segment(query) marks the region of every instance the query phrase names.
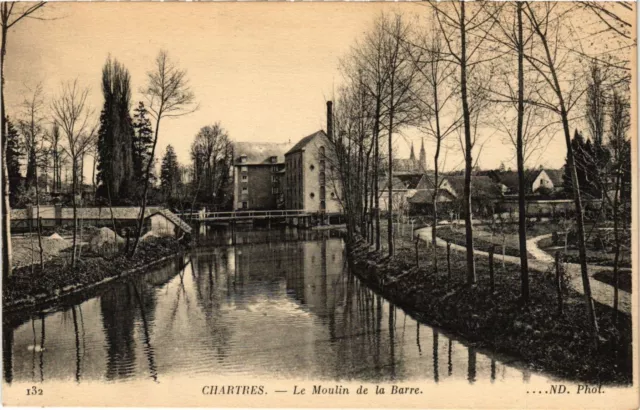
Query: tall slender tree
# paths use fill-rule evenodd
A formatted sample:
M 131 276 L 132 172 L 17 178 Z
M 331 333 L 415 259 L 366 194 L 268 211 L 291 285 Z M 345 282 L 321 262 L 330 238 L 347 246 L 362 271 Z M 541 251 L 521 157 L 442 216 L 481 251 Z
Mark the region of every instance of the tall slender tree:
M 124 201 L 129 199 L 135 186 L 134 181 L 133 152 L 134 129 L 129 111 L 131 95 L 130 82 L 130 75 L 127 69 L 116 60 L 109 57 L 104 65 L 102 73 L 102 90 L 104 98 L 104 104 L 101 114 L 98 135 L 98 170 L 99 196 L 104 197 L 110 196 L 113 201 Z
M 21 171 L 21 159 L 24 155 L 21 146 L 20 137 L 18 132 L 11 121 L 7 118 L 6 152 L 6 163 L 8 174 L 10 198 L 12 207 L 15 203 L 19 192 L 22 188 L 23 177 Z
M 0 5 L 0 27 L 1 33 L 0 56 L 0 129 L 2 157 L 2 183 L 0 184 L 2 191 L 2 267 L 3 278 L 6 279 L 11 276 L 12 268 L 11 216 L 10 209 L 9 180 L 6 157 L 6 141 L 4 137 L 8 134 L 7 123 L 7 117 L 5 105 L 5 76 L 4 67 L 7 54 L 7 39 L 9 30 L 21 21 L 27 18 L 35 18 L 38 12 L 45 4 L 45 2 L 24 3 L 12 2 L 2 2 Z
M 172 145 L 168 145 L 164 156 L 161 163 L 160 182 L 163 195 L 167 203 L 171 204 L 176 199 L 178 194 L 180 181 L 181 181 L 180 168 L 175 151 Z
M 480 105 L 475 103 L 484 100 L 481 96 L 473 95 L 482 88 L 477 87 L 469 89 L 470 80 L 474 78 L 473 74 L 477 74 L 479 65 L 486 60 L 488 56 L 478 56 L 484 51 L 482 47 L 490 32 L 494 23 L 492 14 L 487 11 L 487 3 L 469 5 L 470 9 L 468 15 L 465 1 L 445 3 L 431 3 L 436 17 L 436 21 L 446 44 L 450 59 L 455 63 L 458 69 L 460 98 L 462 108 L 464 164 L 465 162 L 463 199 L 462 203 L 465 222 L 467 277 L 467 284 L 475 284 L 476 278 L 472 217 L 471 186 L 471 179 L 474 166 L 473 157 L 473 151 Z
M 137 186 L 141 186 L 144 182 L 144 177 L 147 164 L 151 159 L 151 153 L 153 142 L 153 131 L 148 111 L 141 100 L 138 105 L 134 110 L 133 123 L 134 134 L 132 151 L 134 180 Z
M 137 232 L 131 254 L 133 258 L 138 247 L 140 237 L 142 232 L 146 209 L 150 175 L 158 139 L 160 122 L 165 117 L 171 118 L 186 115 L 196 110 L 198 106 L 194 106 L 195 96 L 190 89 L 185 71 L 178 68 L 176 64 L 171 61 L 166 51 L 161 50 L 156 58 L 154 69 L 148 73 L 148 85 L 142 90 L 148 101 L 148 108 L 150 115 L 156 120 L 154 139 L 150 159 L 146 165 L 142 204 L 137 225 Z
M 570 131 L 569 116 L 571 110 L 586 90 L 577 79 L 571 65 L 571 56 L 566 54 L 571 52 L 571 47 L 567 47 L 562 43 L 572 34 L 566 32 L 567 27 L 563 23 L 565 18 L 571 11 L 571 6 L 554 3 L 535 4 L 527 3 L 524 12 L 535 34 L 537 45 L 526 50 L 524 56 L 527 61 L 543 78 L 551 95 L 556 100 L 552 103 L 540 103 L 545 107 L 558 115 L 561 121 L 567 149 L 567 165 L 571 178 L 576 217 L 578 245 L 586 310 L 595 343 L 598 343 L 598 325 L 589 279 L 586 250 L 583 203 Z M 542 101 L 550 101 L 547 99 L 541 98 Z
M 64 148 L 71 162 L 72 178 L 73 228 L 73 239 L 71 263 L 72 270 L 76 268 L 77 232 L 78 222 L 77 213 L 78 173 L 84 171 L 79 168 L 79 160 L 95 141 L 95 127 L 93 127 L 92 111 L 89 107 L 87 101 L 89 89 L 80 87 L 77 80 L 63 84 L 61 91 L 57 98 L 52 101 L 52 109 L 54 122 L 58 123 L 66 141 Z

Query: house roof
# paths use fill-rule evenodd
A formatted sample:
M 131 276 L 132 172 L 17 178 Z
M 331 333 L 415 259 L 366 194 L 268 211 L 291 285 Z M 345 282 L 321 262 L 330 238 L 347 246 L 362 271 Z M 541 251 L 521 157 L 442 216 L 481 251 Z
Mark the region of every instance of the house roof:
M 419 173 L 408 173 L 406 174 L 394 174 L 394 178 L 396 178 L 404 185 L 406 189 L 416 189 L 419 183 L 423 177 L 423 175 Z
M 517 193 L 519 185 L 518 180 L 518 175 L 517 171 L 505 171 L 501 172 L 494 172 L 494 180 L 503 184 L 512 192 Z M 525 185 L 530 191 L 531 185 L 537 176 L 538 176 L 539 172 L 532 170 L 524 170 L 525 181 Z
M 285 155 L 286 155 L 297 152 L 302 150 L 317 136 L 322 136 L 327 137 L 326 133 L 322 130 L 320 130 L 303 138 L 284 154 Z
M 544 169 L 544 170 L 551 180 L 555 187 L 558 187 L 562 186 L 563 182 L 563 177 L 564 171 L 561 169 Z
M 396 176 L 392 176 L 392 190 L 400 190 L 400 191 L 408 189 L 406 185 L 401 179 Z M 380 178 L 379 183 L 379 190 L 382 191 L 388 190 L 388 178 L 384 177 Z
M 414 204 L 432 204 L 434 189 L 422 189 L 417 191 L 414 195 L 407 199 L 408 202 Z M 448 191 L 440 188 L 439 192 L 439 196 L 444 196 L 448 198 L 447 203 L 455 199 L 455 197 Z M 439 203 L 444 201 L 438 200 Z
M 502 194 L 500 187 L 493 179 L 488 176 L 483 176 L 473 175 L 471 178 L 471 196 L 478 198 L 499 198 Z M 464 190 L 464 175 L 446 176 L 446 178 L 459 198 L 462 197 Z
M 238 160 L 240 156 L 247 156 L 246 162 L 242 163 L 242 165 L 266 165 L 271 164 L 270 158 L 276 155 L 278 163 L 284 162 L 284 156 L 291 145 L 290 143 L 249 142 L 234 142 L 234 153 L 236 164 L 239 164 Z

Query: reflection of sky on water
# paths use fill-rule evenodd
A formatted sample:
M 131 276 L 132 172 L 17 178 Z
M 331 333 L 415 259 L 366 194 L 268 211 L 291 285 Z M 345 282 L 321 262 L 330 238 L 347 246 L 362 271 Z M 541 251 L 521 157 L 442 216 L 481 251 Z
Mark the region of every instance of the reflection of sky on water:
M 119 380 L 139 378 L 162 381 L 164 376 L 223 375 L 248 375 L 284 378 L 349 379 L 368 381 L 425 380 L 444 382 L 451 378 L 480 383 L 510 379 L 523 380 L 546 378 L 495 359 L 416 321 L 362 285 L 347 269 L 342 240 L 334 238 L 282 241 L 293 233 L 276 231 L 257 235 L 238 232 L 235 247 L 199 249 L 143 276 L 139 276 L 110 285 L 100 295 L 61 311 L 45 314 L 38 313 L 16 327 L 5 326 L 4 376 L 6 381 L 46 381 L 51 379 L 92 380 Z

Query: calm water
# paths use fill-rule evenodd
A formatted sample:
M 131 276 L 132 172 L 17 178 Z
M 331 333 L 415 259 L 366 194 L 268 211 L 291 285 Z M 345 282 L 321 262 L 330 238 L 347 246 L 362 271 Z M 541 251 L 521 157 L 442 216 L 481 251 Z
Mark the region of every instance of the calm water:
M 188 255 L 178 258 L 150 273 L 112 284 L 93 297 L 53 312 L 33 312 L 32 317 L 4 318 L 4 379 L 8 382 L 43 382 L 69 379 L 79 381 L 148 379 L 151 383 L 169 376 L 214 375 L 247 375 L 302 379 L 306 378 L 374 381 L 467 379 L 471 381 L 547 379 L 509 361 L 475 349 L 430 327 L 422 325 L 363 285 L 348 271 L 342 239 L 325 234 L 289 229 L 235 233 L 235 241 L 228 232 L 208 231 L 200 240 L 202 246 Z

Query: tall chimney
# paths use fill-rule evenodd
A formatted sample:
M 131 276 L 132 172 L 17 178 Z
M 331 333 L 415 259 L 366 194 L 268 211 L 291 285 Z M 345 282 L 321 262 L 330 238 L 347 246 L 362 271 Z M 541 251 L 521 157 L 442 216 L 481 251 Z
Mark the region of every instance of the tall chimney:
M 329 139 L 333 139 L 333 126 L 332 105 L 332 101 L 327 101 L 327 135 Z

